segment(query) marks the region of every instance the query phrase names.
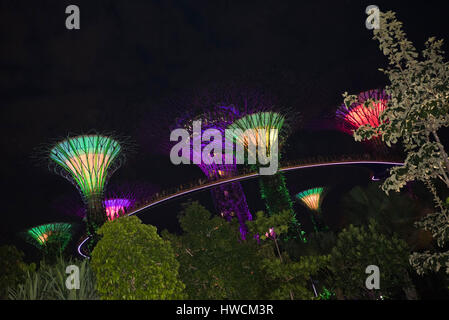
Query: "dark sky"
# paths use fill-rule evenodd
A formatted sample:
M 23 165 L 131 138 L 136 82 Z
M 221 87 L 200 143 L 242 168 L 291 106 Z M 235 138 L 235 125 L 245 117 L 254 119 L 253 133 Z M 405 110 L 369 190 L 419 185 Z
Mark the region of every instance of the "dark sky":
M 165 121 L 173 118 L 175 111 L 162 107 L 161 101 L 213 83 L 230 83 L 241 81 L 280 94 L 288 106 L 302 112 L 305 126 L 292 139 L 301 146 L 300 156 L 336 153 L 340 148 L 346 154 L 357 149 L 351 138 L 334 131 L 317 133 L 310 129 L 317 119 L 333 114 L 337 105 L 341 104 L 341 94 L 346 91 L 353 93 L 384 86 L 387 79 L 376 69 L 385 65 L 386 61 L 365 25 L 365 9 L 368 4 L 377 4 L 382 11 L 393 10 L 404 24 L 410 40 L 421 50 L 427 37 L 449 38 L 449 21 L 445 1 L 283 1 L 118 0 L 48 1 L 0 0 L 0 78 L 2 126 L 1 144 L 3 153 L 1 169 L 3 205 L 0 243 L 13 242 L 13 234 L 29 226 L 68 219 L 52 208 L 53 199 L 66 194 L 77 196 L 74 187 L 58 176 L 32 163 L 33 150 L 40 145 L 72 132 L 81 133 L 91 129 L 113 131 L 135 140 L 137 149 L 125 166 L 114 175 L 111 181 L 138 180 L 165 187 L 202 176 L 198 169 L 185 170 L 171 165 L 168 159 L 154 152 L 147 146 L 139 148 L 143 132 L 150 129 L 162 114 Z M 81 30 L 65 29 L 65 7 L 70 4 L 79 5 L 81 12 Z

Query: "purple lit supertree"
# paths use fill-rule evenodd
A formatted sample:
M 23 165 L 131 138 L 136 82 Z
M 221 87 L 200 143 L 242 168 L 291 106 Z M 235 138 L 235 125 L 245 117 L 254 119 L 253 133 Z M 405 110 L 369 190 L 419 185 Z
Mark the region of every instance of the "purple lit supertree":
M 104 204 L 108 220 L 113 220 L 121 216 L 125 215 L 137 205 L 140 202 L 154 194 L 159 190 L 156 187 L 147 183 L 120 183 L 116 184 L 110 184 L 105 194 Z
M 336 117 L 338 121 L 338 128 L 342 131 L 352 135 L 356 130 L 362 126 L 368 125 L 376 129 L 381 123 L 380 116 L 387 107 L 390 98 L 384 90 L 370 90 L 360 93 L 358 96 L 358 101 L 351 104 L 348 108 L 344 103 L 336 110 Z M 382 143 L 381 132 L 379 135 L 368 141 L 364 142 L 377 152 L 386 152 L 385 144 Z
M 219 104 L 212 108 L 203 111 L 197 118 L 202 121 L 202 126 L 206 128 L 219 128 L 220 132 L 226 137 L 225 143 L 233 143 L 234 139 L 245 148 L 249 156 L 248 141 L 258 141 L 264 144 L 268 148 L 267 153 L 270 154 L 270 148 L 275 138 L 279 144 L 280 149 L 285 142 L 288 135 L 293 127 L 298 124 L 301 118 L 297 113 L 287 109 L 274 107 L 271 103 L 276 100 L 271 97 L 269 99 L 262 95 L 258 95 L 256 91 L 249 91 L 251 94 L 249 99 L 238 96 L 233 100 L 231 96 L 229 101 L 234 101 L 236 104 L 227 105 Z M 261 195 L 265 202 L 267 210 L 270 215 L 288 211 L 292 214 L 292 232 L 288 237 L 299 237 L 302 241 L 306 241 L 300 223 L 296 217 L 290 195 L 283 174 L 279 172 L 271 176 L 262 176 L 259 180 L 261 191 Z M 260 137 L 256 135 L 249 135 L 245 139 L 239 136 L 228 136 L 228 129 L 241 129 L 242 133 L 249 129 L 266 129 L 270 134 L 265 137 Z M 192 115 L 189 115 L 190 123 L 196 118 Z M 270 130 L 276 129 L 277 134 L 272 135 Z M 192 132 L 194 131 L 191 125 L 186 127 Z M 235 164 L 232 168 L 237 171 Z M 224 145 L 222 149 L 227 149 Z M 234 163 L 236 163 L 234 154 Z M 183 123 L 181 122 L 178 127 Z
M 243 188 L 239 182 L 235 182 L 221 185 L 212 189 L 211 191 L 215 206 L 220 215 L 228 221 L 235 217 L 239 220 L 242 239 L 246 239 L 246 235 L 248 232 L 245 222 L 253 219 L 249 210 Z M 226 118 L 222 116 L 228 114 L 233 114 L 235 110 L 231 107 L 218 105 L 210 112 L 206 118 L 203 114 L 196 117 L 192 114 L 188 114 L 183 117 L 177 119 L 176 123 L 173 129 L 180 128 L 184 128 L 193 133 L 193 123 L 196 119 L 201 121 L 201 133 L 203 134 L 206 130 L 211 129 L 218 130 L 223 137 L 227 125 Z M 192 136 L 190 140 L 191 160 L 197 157 L 202 160 L 197 165 L 206 176 L 209 181 L 213 181 L 222 178 L 232 177 L 238 174 L 235 158 L 232 164 L 226 164 L 225 153 L 220 154 L 221 163 L 205 163 L 200 154 L 205 147 L 209 145 L 210 141 L 201 141 L 201 150 L 197 150 L 193 146 L 194 137 Z M 226 149 L 225 140 L 221 140 L 222 150 Z M 215 156 L 212 151 L 211 156 Z

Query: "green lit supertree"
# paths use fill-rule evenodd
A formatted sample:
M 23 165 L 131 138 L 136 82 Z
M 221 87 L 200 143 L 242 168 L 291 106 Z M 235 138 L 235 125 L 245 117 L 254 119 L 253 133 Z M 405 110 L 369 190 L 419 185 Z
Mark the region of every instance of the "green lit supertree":
M 257 161 L 256 150 L 262 149 L 266 156 L 276 161 L 280 161 L 280 152 L 288 136 L 289 130 L 288 122 L 285 116 L 281 112 L 269 111 L 259 111 L 257 112 L 248 112 L 243 116 L 235 120 L 229 125 L 226 138 L 229 140 L 235 139 L 238 144 L 244 148 L 246 161 L 251 158 L 256 162 L 250 166 L 258 171 L 264 165 Z M 259 182 L 262 200 L 264 198 L 266 208 L 269 215 L 277 214 L 286 211 L 290 212 L 292 216 L 292 222 L 290 228 L 290 237 L 298 237 L 305 242 L 305 234 L 301 227 L 301 225 L 297 219 L 283 173 L 278 171 L 273 175 L 261 175 Z
M 50 258 L 54 258 L 58 255 L 62 254 L 65 249 L 70 241 L 72 237 L 73 229 L 73 225 L 69 223 L 52 223 L 34 227 L 29 229 L 22 234 L 26 241 L 31 244 L 37 248 L 43 253 L 44 257 Z
M 326 190 L 324 187 L 315 187 L 301 192 L 296 195 L 296 199 L 303 205 L 311 212 L 311 218 L 316 232 L 322 231 L 328 229 L 323 220 L 321 214 L 321 206 Z
M 50 166 L 57 173 L 72 182 L 78 189 L 86 205 L 86 215 L 87 231 L 88 235 L 94 238 L 91 242 L 90 249 L 96 242 L 96 231 L 107 219 L 104 204 L 104 190 L 109 178 L 113 173 L 122 163 L 124 159 L 123 147 L 123 143 L 118 141 L 118 139 L 108 136 L 94 134 L 92 135 L 82 135 L 68 138 L 52 146 L 49 152 Z

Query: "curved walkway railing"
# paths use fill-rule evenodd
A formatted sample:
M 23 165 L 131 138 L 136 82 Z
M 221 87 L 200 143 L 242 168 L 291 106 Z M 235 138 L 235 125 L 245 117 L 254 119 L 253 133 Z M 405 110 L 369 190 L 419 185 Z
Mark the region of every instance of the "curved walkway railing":
M 229 178 L 218 180 L 177 192 L 176 193 L 158 198 L 128 213 L 128 216 L 133 215 L 157 205 L 191 193 L 201 191 L 221 185 L 229 183 L 236 182 L 253 178 L 258 177 L 260 174 L 256 172 L 253 173 L 245 174 Z M 307 164 L 293 165 L 284 167 L 278 170 L 281 172 L 287 172 L 302 169 L 333 166 L 346 165 L 380 165 L 399 166 L 404 164 L 400 162 L 384 161 L 368 161 L 362 160 L 358 161 L 349 160 L 345 161 L 336 161 L 321 163 Z M 81 248 L 90 237 L 86 237 L 78 246 L 78 253 L 85 258 L 89 258 L 81 252 Z

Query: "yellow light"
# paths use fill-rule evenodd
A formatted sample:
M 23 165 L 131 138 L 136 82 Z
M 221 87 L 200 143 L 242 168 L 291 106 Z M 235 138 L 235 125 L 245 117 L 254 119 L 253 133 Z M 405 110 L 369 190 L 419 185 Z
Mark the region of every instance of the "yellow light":
M 100 191 L 95 189 L 102 186 L 102 182 L 97 181 L 105 177 L 105 172 L 107 168 L 107 164 L 109 160 L 109 156 L 102 153 L 90 153 L 72 157 L 66 160 L 66 164 L 71 171 L 75 173 L 79 177 L 84 181 L 80 181 L 86 189 L 92 192 Z

